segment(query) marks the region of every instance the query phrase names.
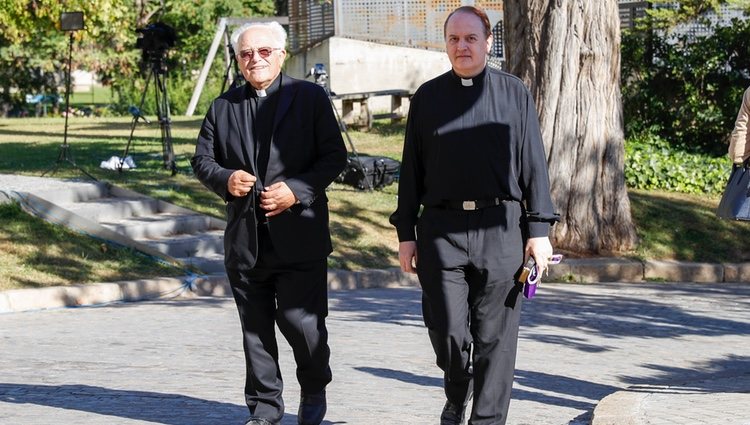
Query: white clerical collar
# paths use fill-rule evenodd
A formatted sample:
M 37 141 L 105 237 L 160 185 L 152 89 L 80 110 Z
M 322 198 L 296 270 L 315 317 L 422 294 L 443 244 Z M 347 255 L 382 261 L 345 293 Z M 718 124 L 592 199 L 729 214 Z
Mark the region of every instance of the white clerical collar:
M 254 89 L 256 93 L 257 97 L 266 97 L 267 95 L 266 91 L 265 89 L 257 90 L 259 89 Z
M 471 78 L 467 79 L 463 78 L 460 78 L 462 86 L 467 87 L 473 86 L 473 79 Z

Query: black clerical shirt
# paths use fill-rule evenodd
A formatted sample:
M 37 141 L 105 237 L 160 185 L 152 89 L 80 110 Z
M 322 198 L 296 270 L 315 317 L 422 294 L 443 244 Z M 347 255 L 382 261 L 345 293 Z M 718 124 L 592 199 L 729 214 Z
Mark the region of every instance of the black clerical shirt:
M 254 150 L 257 178 L 255 185 L 256 199 L 255 211 L 259 224 L 267 221 L 265 216 L 266 211 L 260 208 L 259 203 L 259 194 L 265 186 L 264 181 L 269 159 L 272 140 L 273 125 L 278 102 L 280 82 L 281 84 L 281 73 L 264 91 L 260 91 L 250 88 L 250 112 L 251 116 L 253 145 Z
M 278 102 L 278 95 L 281 79 L 281 74 L 263 91 L 259 91 L 251 88 L 250 93 L 251 98 L 250 101 L 251 106 L 250 111 L 252 115 L 252 134 L 255 150 L 254 154 L 255 156 L 258 176 L 256 176 L 261 182 L 261 188 L 263 178 L 267 169 L 272 138 L 273 125 L 276 109 Z
M 463 79 L 450 71 L 422 85 L 411 100 L 400 173 L 397 210 L 391 216 L 391 223 L 396 225 L 399 241 L 416 240 L 415 230 L 420 204 L 426 207 L 439 206 L 445 202 L 496 198 L 511 199 L 525 204 L 530 237 L 548 236 L 550 224 L 557 220 L 550 197 L 546 159 L 536 110 L 530 93 L 519 79 L 509 74 L 486 67 L 480 74 L 470 79 Z

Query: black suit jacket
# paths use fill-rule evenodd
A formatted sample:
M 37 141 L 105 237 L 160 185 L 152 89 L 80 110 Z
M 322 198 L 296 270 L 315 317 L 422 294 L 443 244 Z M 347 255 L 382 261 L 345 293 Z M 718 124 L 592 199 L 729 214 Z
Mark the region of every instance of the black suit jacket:
M 313 83 L 294 79 L 282 74 L 278 102 L 273 125 L 270 154 L 265 176 L 257 176 L 253 142 L 250 132 L 251 124 L 249 84 L 226 92 L 213 102 L 204 119 L 191 163 L 198 179 L 227 203 L 227 225 L 224 242 L 226 268 L 249 269 L 255 265 L 258 251 L 257 224 L 254 199 L 261 182 L 267 186 L 277 182 L 285 182 L 300 202 L 282 213 L 271 218 L 268 226 L 273 245 L 277 253 L 284 261 L 295 263 L 325 258 L 332 250 L 328 224 L 329 218 L 325 189 L 340 173 L 346 164 L 346 149 L 330 102 L 324 89 Z M 230 174 L 241 168 L 260 179 L 249 196 L 237 198 L 228 193 L 227 184 Z

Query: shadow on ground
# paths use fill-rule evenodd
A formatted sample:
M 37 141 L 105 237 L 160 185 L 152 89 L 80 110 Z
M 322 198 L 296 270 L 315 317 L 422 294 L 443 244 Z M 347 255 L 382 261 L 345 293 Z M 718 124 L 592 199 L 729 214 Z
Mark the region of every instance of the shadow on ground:
M 646 339 L 673 338 L 696 336 L 742 335 L 750 333 L 750 322 L 718 318 L 710 314 L 712 299 L 730 297 L 736 300 L 733 307 L 739 310 L 750 310 L 750 285 L 696 285 L 686 289 L 668 284 L 659 284 L 659 298 L 640 297 L 632 291 L 627 294 L 587 294 L 580 290 L 581 286 L 552 285 L 540 288 L 542 292 L 532 301 L 525 301 L 522 323 L 524 338 L 554 345 L 563 345 L 588 353 L 606 352 L 614 347 L 590 343 L 587 334 L 600 341 L 634 337 Z M 570 424 L 586 423 L 597 401 L 621 388 L 568 377 L 518 369 L 514 380 L 524 388 L 513 389 L 513 400 L 523 400 L 578 409 L 585 412 Z M 371 321 L 409 326 L 423 326 L 421 319 L 421 294 L 418 287 L 386 290 L 378 289 L 330 293 L 334 309 L 358 314 L 347 316 L 352 320 Z M 733 356 L 729 358 L 714 360 L 697 369 L 683 369 L 654 364 L 646 366 L 658 372 L 655 376 L 634 378 L 622 377 L 623 381 L 632 384 L 662 384 L 666 382 L 707 379 L 750 372 L 750 357 Z M 356 369 L 376 376 L 424 386 L 441 387 L 443 380 L 394 369 L 361 367 Z M 696 309 L 683 308 L 662 302 L 674 296 L 689 297 Z M 575 329 L 576 333 L 555 331 L 557 329 Z M 611 285 L 613 291 L 617 291 L 618 285 Z M 653 285 L 640 285 L 645 288 Z
M 195 398 L 190 396 L 142 391 L 119 390 L 87 385 L 49 385 L 0 383 L 0 402 L 40 405 L 63 409 L 83 411 L 110 416 L 138 420 L 167 425 L 199 425 L 209 423 L 235 423 L 248 416 L 247 407 L 233 404 Z M 206 418 L 206 412 L 211 412 L 210 416 Z
M 171 394 L 143 391 L 121 390 L 85 385 L 49 385 L 0 383 L 0 402 L 39 405 L 69 410 L 74 410 L 165 425 L 197 425 L 242 423 L 250 414 L 245 406 L 198 398 L 177 394 Z M 286 413 L 282 423 L 297 423 L 297 415 Z M 335 422 L 323 421 L 322 425 L 333 425 Z
M 531 331 L 525 333 L 525 338 L 547 343 L 566 345 L 585 352 L 600 352 L 610 350 L 608 346 L 588 344 L 584 339 L 554 332 L 538 332 L 533 329 L 543 327 L 575 329 L 581 334 L 616 339 L 631 337 L 654 338 L 674 338 L 691 335 L 714 336 L 750 333 L 750 323 L 740 320 L 731 320 L 694 312 L 659 301 L 674 296 L 691 296 L 695 303 L 711 303 L 712 297 L 734 297 L 738 310 L 750 310 L 750 285 L 696 285 L 688 290 L 669 284 L 643 285 L 639 287 L 658 286 L 660 298 L 653 299 L 631 295 L 585 294 L 580 291 L 581 285 L 569 285 L 542 286 L 536 299 L 524 301 L 521 327 Z M 330 297 L 333 302 L 332 309 L 360 314 L 348 316 L 353 320 L 370 321 L 411 326 L 423 326 L 421 312 L 421 291 L 417 288 L 401 288 L 397 289 L 375 289 L 355 291 L 332 291 Z M 569 287 L 576 288 L 575 292 L 565 289 Z M 616 292 L 617 284 L 610 285 Z

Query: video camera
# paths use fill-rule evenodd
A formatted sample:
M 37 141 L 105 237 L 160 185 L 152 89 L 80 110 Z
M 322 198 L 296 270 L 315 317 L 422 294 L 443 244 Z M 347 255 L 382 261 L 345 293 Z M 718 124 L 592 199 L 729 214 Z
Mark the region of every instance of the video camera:
M 167 50 L 175 46 L 176 42 L 176 31 L 170 26 L 161 22 L 156 22 L 158 23 L 151 24 L 143 28 L 136 29 L 136 33 L 140 34 L 136 42 L 136 47 L 148 52 L 159 52 Z
M 327 86 L 327 80 L 328 76 L 324 64 L 318 63 L 312 68 L 311 68 L 307 75 L 313 77 L 316 84 L 324 88 L 328 87 Z
M 142 56 L 143 64 L 151 63 L 154 68 L 166 73 L 164 61 L 166 55 L 166 51 L 174 47 L 177 39 L 175 30 L 170 26 L 161 22 L 157 22 L 135 30 L 139 34 L 136 43 L 136 48 L 142 49 Z

